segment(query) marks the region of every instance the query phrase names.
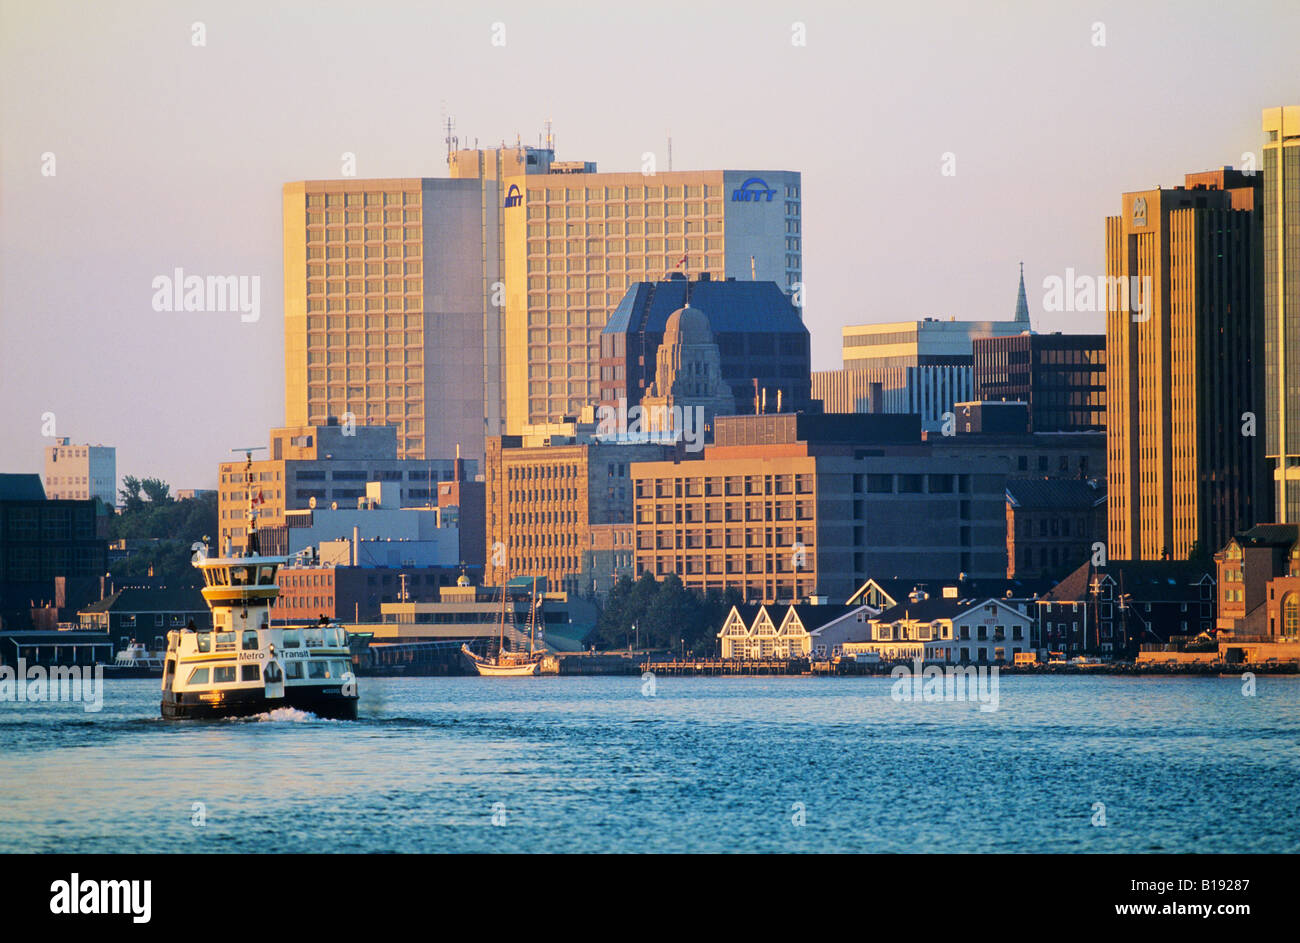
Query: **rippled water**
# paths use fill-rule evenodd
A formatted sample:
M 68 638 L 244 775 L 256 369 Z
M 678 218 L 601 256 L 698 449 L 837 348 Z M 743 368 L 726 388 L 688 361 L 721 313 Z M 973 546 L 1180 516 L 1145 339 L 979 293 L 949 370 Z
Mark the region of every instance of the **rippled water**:
M 877 851 L 1300 852 L 1300 677 L 1259 678 L 1256 697 L 1244 697 L 1237 678 L 1002 677 L 1000 710 L 982 713 L 973 703 L 900 703 L 891 698 L 888 678 L 658 679 L 656 697 L 643 697 L 640 678 L 363 679 L 360 721 L 327 722 L 290 710 L 239 721 L 177 723 L 158 720 L 156 681 L 108 681 L 103 712 L 88 715 L 78 704 L 0 704 L 0 851 L 396 851 Z M 194 803 L 204 803 L 206 826 L 194 826 Z M 1096 827 L 1097 803 L 1103 803 L 1106 827 Z

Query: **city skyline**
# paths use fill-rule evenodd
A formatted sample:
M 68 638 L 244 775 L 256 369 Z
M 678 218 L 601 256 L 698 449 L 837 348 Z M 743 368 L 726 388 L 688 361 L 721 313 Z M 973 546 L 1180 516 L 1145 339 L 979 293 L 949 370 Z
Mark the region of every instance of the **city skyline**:
M 230 448 L 284 424 L 281 187 L 292 180 L 341 178 L 348 153 L 358 178 L 446 176 L 443 114 L 455 115 L 460 147 L 536 141 L 550 118 L 558 159 L 594 161 L 601 172 L 634 172 L 649 152 L 664 171 L 671 128 L 674 171 L 730 166 L 780 167 L 803 175 L 804 273 L 814 370 L 836 367 L 842 326 L 929 316 L 972 320 L 1009 318 L 1022 259 L 1035 330 L 1101 331 L 1102 313 L 1044 312 L 1043 278 L 1104 271 L 1104 223 L 1119 193 L 1176 182 L 1186 171 L 1241 164 L 1245 151 L 1261 156 L 1260 109 L 1286 104 L 1287 13 L 1280 4 L 1133 11 L 1108 3 L 1086 16 L 1016 4 L 940 18 L 909 10 L 876 14 L 871 56 L 861 56 L 861 37 L 838 35 L 845 6 L 764 4 L 737 12 L 680 7 L 625 13 L 619 23 L 644 39 L 632 46 L 610 38 L 599 19 L 562 29 L 527 7 L 473 15 L 401 8 L 411 28 L 397 32 L 363 11 L 328 10 L 297 21 L 290 12 L 269 23 L 251 6 L 224 7 L 218 16 L 157 6 L 23 8 L 2 6 L 4 75 L 47 74 L 46 83 L 3 83 L 0 344 L 26 355 L 5 361 L 2 472 L 32 471 L 54 435 L 116 446 L 121 475 L 158 475 L 177 488 L 212 487 Z M 153 282 L 176 271 L 260 279 L 259 313 L 156 311 Z M 864 90 L 907 84 L 904 96 L 826 96 L 858 68 Z M 232 408 L 197 422 L 204 392 L 233 388 Z M 1269 14 L 1276 28 L 1256 34 L 1239 28 L 1250 9 Z M 497 82 L 456 85 L 457 75 L 486 67 Z M 1196 104 L 1200 120 L 1190 122 L 1160 96 Z M 332 53 L 346 41 L 362 51 L 341 68 Z M 388 70 L 392 96 L 375 96 L 376 70 Z M 1236 78 L 1227 84 L 1205 61 L 1225 62 Z M 931 73 L 925 62 L 946 57 L 948 68 Z M 1115 143 L 1140 132 L 1131 153 Z M 701 87 L 714 106 L 691 104 Z M 1117 112 L 1115 101 L 1151 103 Z M 807 46 L 792 43 L 802 24 Z

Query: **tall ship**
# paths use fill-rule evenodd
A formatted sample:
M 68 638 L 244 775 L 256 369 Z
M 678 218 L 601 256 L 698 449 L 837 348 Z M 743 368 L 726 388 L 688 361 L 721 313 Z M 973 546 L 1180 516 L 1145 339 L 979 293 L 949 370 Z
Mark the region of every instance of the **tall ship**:
M 248 525 L 245 551 L 232 553 L 228 540 L 222 556 L 211 557 L 205 541 L 192 546 L 192 563 L 203 575 L 202 595 L 212 611 L 211 631 L 188 628 L 169 632 L 163 668 L 161 711 L 163 718 L 185 719 L 251 716 L 286 706 L 331 719 L 356 719 L 358 696 L 346 629 L 323 618 L 317 626 L 271 626 L 271 607 L 278 595 L 277 572 L 288 558 L 261 555 L 256 523 L 261 496 L 246 473 L 249 491 Z M 251 471 L 251 449 L 241 449 L 249 454 L 245 471 Z
M 528 632 L 529 646 L 527 651 L 508 649 L 506 645 L 507 629 L 515 628 L 515 614 L 509 591 L 509 580 L 503 581 L 501 591 L 501 607 L 498 620 L 499 634 L 494 651 L 484 656 L 474 652 L 467 643 L 462 645 L 462 653 L 479 675 L 496 677 L 511 676 L 529 676 L 539 674 L 544 653 L 537 650 L 536 643 L 538 610 L 541 604 L 536 591 L 536 578 L 534 577 L 533 588 L 529 603 Z

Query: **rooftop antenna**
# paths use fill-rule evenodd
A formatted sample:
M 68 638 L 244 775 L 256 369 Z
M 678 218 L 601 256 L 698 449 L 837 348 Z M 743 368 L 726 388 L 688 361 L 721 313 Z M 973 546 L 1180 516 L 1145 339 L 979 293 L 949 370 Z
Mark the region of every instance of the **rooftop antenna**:
M 445 120 L 445 143 L 447 147 L 447 160 L 449 166 L 453 152 L 458 149 L 459 139 L 453 133 L 455 125 L 453 116 L 448 115 Z
M 756 265 L 755 256 L 751 254 L 750 260 L 751 276 L 751 280 L 756 280 Z
M 552 121 L 549 117 L 545 123 L 545 141 L 547 149 L 553 151 L 554 149 L 554 142 L 552 126 Z

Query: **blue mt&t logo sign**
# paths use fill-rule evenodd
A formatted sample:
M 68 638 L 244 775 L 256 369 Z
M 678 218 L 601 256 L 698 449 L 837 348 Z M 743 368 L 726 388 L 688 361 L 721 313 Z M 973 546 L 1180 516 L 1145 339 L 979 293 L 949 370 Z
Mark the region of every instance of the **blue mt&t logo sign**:
M 776 190 L 769 187 L 763 179 L 758 177 L 750 177 L 731 193 L 733 202 L 763 202 L 764 196 L 770 204 L 776 194 Z
M 523 197 L 521 191 L 517 185 L 512 184 L 508 190 L 504 204 L 504 208 L 508 208 L 521 205 Z

